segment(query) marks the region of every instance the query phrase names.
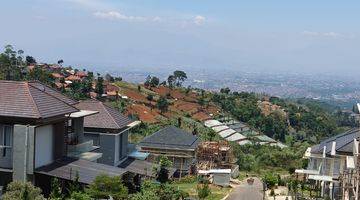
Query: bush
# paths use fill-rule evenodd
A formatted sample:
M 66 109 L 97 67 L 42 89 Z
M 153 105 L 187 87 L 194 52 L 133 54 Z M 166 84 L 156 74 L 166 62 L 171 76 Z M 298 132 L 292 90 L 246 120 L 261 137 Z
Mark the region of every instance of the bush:
M 206 184 L 198 184 L 197 187 L 198 198 L 200 199 L 204 199 L 211 194 L 211 191 L 209 187 L 208 183 L 204 183 Z
M 2 199 L 5 200 L 46 200 L 41 193 L 41 189 L 36 187 L 29 182 L 24 183 L 16 181 L 14 181 L 8 185 L 6 189 L 6 193 L 4 194 Z
M 109 198 L 109 194 L 115 200 L 122 200 L 127 199 L 128 195 L 128 189 L 123 185 L 120 177 L 110 177 L 106 175 L 101 175 L 97 177 L 96 178 L 86 191 L 92 198 L 101 199 L 105 199 Z

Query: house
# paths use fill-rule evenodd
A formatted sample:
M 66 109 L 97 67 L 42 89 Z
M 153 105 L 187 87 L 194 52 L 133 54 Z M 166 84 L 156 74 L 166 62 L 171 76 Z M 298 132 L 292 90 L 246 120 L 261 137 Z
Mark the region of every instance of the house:
M 97 175 L 103 174 L 107 174 L 111 176 L 120 176 L 127 173 L 125 169 L 99 163 L 102 159 L 103 155 L 108 156 L 107 152 L 99 152 L 100 147 L 95 145 L 93 141 L 86 137 L 84 130 L 84 118 L 100 113 L 100 111 L 86 110 L 81 110 L 75 106 L 78 102 L 68 98 L 60 93 L 38 82 L 32 82 L 0 81 L 0 186 L 4 186 L 13 180 L 26 181 L 31 181 L 36 185 L 41 187 L 45 193 L 49 192 L 50 180 L 55 177 L 65 181 L 72 181 L 75 175 L 78 174 L 80 183 L 85 184 L 91 183 Z M 124 121 L 124 126 L 127 126 L 129 121 Z M 114 131 L 119 129 L 113 128 Z
M 298 169 L 295 171 L 298 176 L 302 176 L 308 180 L 321 187 L 321 195 L 330 197 L 332 199 L 339 199 L 343 195 L 342 180 L 344 173 L 355 168 L 357 157 L 357 153 L 354 153 L 354 149 L 358 149 L 358 141 L 360 137 L 360 129 L 353 129 L 344 133 L 327 139 L 316 145 L 311 147 L 306 151 L 305 156 L 309 161 L 307 169 Z
M 71 75 L 65 78 L 66 81 L 73 81 L 71 82 L 77 81 L 81 81 L 81 78 L 79 76 L 75 75 Z
M 187 174 L 190 172 L 192 164 L 196 163 L 195 162 L 196 156 L 196 150 L 200 141 L 198 137 L 191 134 L 179 128 L 172 126 L 168 126 L 143 139 L 138 145 L 141 152 L 150 153 L 148 161 L 152 162 L 156 162 L 157 158 L 162 155 L 167 156 L 173 163 L 173 168 L 177 169 L 181 176 L 183 174 Z
M 113 108 L 100 101 L 94 100 L 85 100 L 80 102 L 74 106 L 81 110 L 88 110 L 97 111 L 98 113 L 93 115 L 84 117 L 84 135 L 87 140 L 92 141 L 94 145 L 101 147 L 96 151 L 102 153 L 102 157 L 98 159 L 98 162 L 101 163 L 114 166 L 118 166 L 128 155 L 128 140 L 129 130 L 133 127 L 140 123 L 139 122 L 130 120 L 129 118 L 123 115 Z
M 88 76 L 87 72 L 85 71 L 77 71 L 76 74 L 76 76 L 80 77 L 81 79 Z

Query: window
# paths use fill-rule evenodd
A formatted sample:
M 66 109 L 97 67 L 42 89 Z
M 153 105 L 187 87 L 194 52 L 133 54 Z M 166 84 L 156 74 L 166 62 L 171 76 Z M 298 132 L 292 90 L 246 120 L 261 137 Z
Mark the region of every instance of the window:
M 0 130 L 0 146 L 3 146 L 2 151 L 2 157 L 6 157 L 8 149 L 8 147 L 10 147 L 12 146 L 11 142 L 12 143 L 11 139 L 12 137 L 12 126 L 7 125 L 3 125 L 5 126 L 2 126 L 2 130 Z

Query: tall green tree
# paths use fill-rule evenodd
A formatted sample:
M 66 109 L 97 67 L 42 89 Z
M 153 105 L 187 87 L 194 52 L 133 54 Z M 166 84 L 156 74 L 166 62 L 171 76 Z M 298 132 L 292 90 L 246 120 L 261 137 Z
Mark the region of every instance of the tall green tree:
M 165 97 L 161 96 L 158 100 L 157 103 L 157 107 L 161 112 L 162 113 L 166 112 L 168 109 L 169 103 Z

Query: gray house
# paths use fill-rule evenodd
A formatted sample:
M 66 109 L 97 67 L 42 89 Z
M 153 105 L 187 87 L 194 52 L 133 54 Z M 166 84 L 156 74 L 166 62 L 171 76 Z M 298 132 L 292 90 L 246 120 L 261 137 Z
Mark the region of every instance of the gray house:
M 306 151 L 305 156 L 309 161 L 308 165 L 306 169 L 298 169 L 295 171 L 299 176 L 302 175 L 308 180 L 313 182 L 321 188 L 321 195 L 330 197 L 330 199 L 341 199 L 342 192 L 341 179 L 346 172 L 354 170 L 357 164 L 356 160 L 357 160 L 358 153 L 354 153 L 354 149 L 358 149 L 358 141 L 360 137 L 360 129 L 353 129 L 341 134 L 334 136 L 322 141 L 321 143 L 311 147 Z M 351 193 L 346 196 L 351 196 Z
M 84 118 L 84 129 L 85 139 L 93 142 L 92 144 L 99 147 L 96 151 L 102 154 L 102 157 L 97 160 L 100 164 L 101 163 L 114 166 L 118 166 L 123 160 L 127 158 L 128 154 L 128 139 L 129 129 L 138 124 L 138 122 L 134 122 L 114 109 L 102 102 L 95 100 L 85 100 L 87 101 L 82 101 L 75 105 L 75 107 L 81 110 L 90 110 L 97 111 L 98 113 Z
M 101 153 L 101 147 L 95 145 L 98 140 L 92 141 L 84 133 L 84 117 L 88 117 L 100 113 L 100 111 L 88 110 L 82 110 L 76 107 L 77 102 L 48 87 L 37 82 L 0 81 L 0 186 L 4 186 L 12 180 L 31 181 L 44 189 L 49 186 L 49 180 L 53 177 L 57 177 L 63 180 L 71 180 L 78 171 L 81 183 L 88 184 L 98 175 L 103 173 L 113 176 L 123 175 L 126 170 L 108 165 L 97 163 L 103 160 L 110 163 L 111 158 L 102 158 L 103 154 L 108 156 L 108 152 Z M 113 155 L 118 155 L 118 158 L 114 158 L 114 162 L 125 156 L 124 149 Z M 124 124 L 131 123 L 125 120 Z M 114 142 L 121 143 L 120 139 Z
M 196 150 L 198 146 L 200 140 L 195 136 L 179 128 L 172 126 L 168 126 L 155 133 L 143 139 L 138 145 L 141 152 L 145 152 L 150 154 L 148 161 L 152 162 L 156 162 L 157 158 L 162 155 L 167 156 L 173 163 L 173 168 L 177 169 L 181 174 L 186 174 L 190 172 L 191 166 L 194 162 L 196 157 Z

